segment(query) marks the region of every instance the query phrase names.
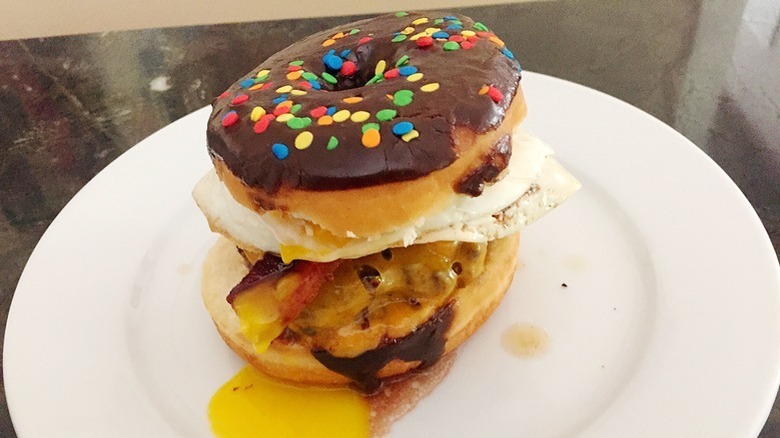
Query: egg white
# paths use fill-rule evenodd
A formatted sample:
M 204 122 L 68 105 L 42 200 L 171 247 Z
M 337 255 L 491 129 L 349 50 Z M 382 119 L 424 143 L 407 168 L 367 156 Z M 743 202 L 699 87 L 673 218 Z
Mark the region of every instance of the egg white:
M 345 244 L 336 246 L 317 237 L 313 226 L 304 220 L 292 218 L 282 221 L 246 208 L 235 200 L 213 170 L 209 172 L 198 182 L 193 191 L 195 200 L 214 230 L 224 234 L 244 248 L 279 253 L 283 247 L 294 247 L 305 259 L 322 262 L 343 258 L 355 258 L 378 252 L 386 248 L 439 241 L 458 241 L 479 242 L 501 238 L 517 231 L 554 208 L 579 189 L 580 183 L 554 159 L 552 149 L 541 141 L 518 127 L 512 133 L 512 154 L 508 166 L 502 173 L 500 180 L 486 187 L 480 196 L 459 195 L 451 207 L 433 216 L 421 218 L 411 225 L 368 238 L 355 238 L 347 233 Z

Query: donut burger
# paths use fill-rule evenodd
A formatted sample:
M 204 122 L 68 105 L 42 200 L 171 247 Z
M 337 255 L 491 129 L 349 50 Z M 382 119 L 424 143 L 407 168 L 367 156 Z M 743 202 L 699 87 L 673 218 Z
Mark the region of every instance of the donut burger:
M 222 338 L 243 359 L 270 376 L 296 383 L 328 386 L 352 384 L 371 393 L 383 380 L 429 366 L 464 342 L 486 320 L 500 302 L 515 273 L 520 229 L 563 201 L 580 186 L 553 158 L 550 148 L 518 127 L 527 110 L 520 84 L 521 67 L 503 41 L 482 24 L 460 15 L 398 13 L 348 24 L 307 37 L 270 57 L 215 99 L 207 130 L 208 149 L 214 168 L 195 186 L 194 197 L 213 231 L 222 235 L 205 260 L 202 282 L 202 299 Z

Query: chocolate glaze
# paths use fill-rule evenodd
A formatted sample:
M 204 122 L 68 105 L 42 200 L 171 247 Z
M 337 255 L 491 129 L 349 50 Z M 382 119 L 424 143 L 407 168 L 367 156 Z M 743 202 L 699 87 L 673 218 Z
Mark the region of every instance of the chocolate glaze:
M 453 304 L 449 303 L 436 311 L 428 321 L 421 325 L 413 332 L 402 338 L 384 338 L 377 348 L 365 352 L 355 357 L 336 357 L 326 350 L 319 348 L 312 349 L 312 355 L 321 363 L 330 370 L 350 378 L 360 390 L 369 394 L 377 391 L 381 386 L 381 380 L 377 376 L 378 371 L 394 359 L 399 359 L 407 362 L 421 361 L 417 369 L 422 369 L 435 363 L 444 352 L 444 347 L 446 342 L 445 335 L 453 319 Z
M 496 178 L 507 166 L 511 157 L 511 138 L 508 133 L 497 140 L 483 159 L 483 164 L 461 179 L 454 187 L 456 192 L 466 194 L 475 197 L 481 195 L 485 187 L 486 183 L 494 182 Z
M 227 90 L 222 97 L 215 99 L 207 131 L 209 153 L 226 163 L 228 168 L 248 185 L 273 193 L 282 187 L 319 191 L 362 187 L 418 178 L 452 163 L 458 157 L 453 142 L 452 128 L 462 126 L 481 134 L 495 128 L 502 122 L 520 81 L 520 65 L 504 54 L 498 44 L 489 40 L 489 34 L 482 34 L 471 49 L 443 51 L 443 41 L 435 41 L 432 47 L 421 48 L 409 38 L 399 43 L 390 42 L 395 33 L 412 26 L 410 37 L 431 27 L 438 27 L 451 35 L 460 35 L 461 30 L 446 30 L 448 23 L 433 25 L 434 20 L 448 14 L 434 13 L 414 13 L 403 17 L 388 15 L 340 26 L 308 37 L 275 54 Z M 302 96 L 288 95 L 288 99 L 301 106 L 298 117 L 308 117 L 311 109 L 322 106 L 369 112 L 372 116 L 363 123 L 348 121 L 320 127 L 315 119 L 307 129 L 315 136 L 311 146 L 301 151 L 294 147 L 296 137 L 300 132 L 274 120 L 262 134 L 254 134 L 250 113 L 257 105 L 270 112 L 276 107 L 272 100 L 280 96 L 275 89 L 285 85 L 295 86 L 304 79 L 290 80 L 286 78 L 289 61 L 303 61 L 302 68 L 319 76 L 326 70 L 322 57 L 332 48 L 338 54 L 348 48 L 351 52 L 346 58 L 356 63 L 358 71 L 351 79 L 333 71 L 339 83 L 333 85 L 319 79 L 323 91 L 309 90 Z M 423 78 L 415 83 L 400 77 L 366 85 L 379 61 L 385 60 L 389 71 L 404 54 L 409 56 L 408 65 L 417 67 Z M 371 122 L 380 124 L 381 142 L 376 148 L 363 147 L 361 125 Z M 393 124 L 409 120 L 421 136 L 407 143 L 392 133 Z M 254 77 L 263 68 L 271 71 L 265 83 L 274 82 L 269 89 L 250 91 L 240 82 Z M 414 94 L 412 104 L 398 107 L 386 96 L 402 89 L 411 90 Z M 477 94 L 485 84 L 492 84 L 503 97 L 497 104 L 488 94 Z M 270 150 L 274 143 L 286 144 L 290 156 L 280 161 Z M 396 109 L 397 117 L 388 123 L 374 118 L 378 110 Z M 348 32 L 352 29 L 360 29 L 358 33 L 335 40 L 334 44 L 323 48 L 323 42 L 338 32 Z M 225 127 L 221 125 L 222 116 L 234 109 L 240 118 L 235 124 Z M 469 17 L 453 15 L 462 22 L 462 30 L 480 31 Z M 441 88 L 432 92 L 420 92 L 421 85 L 438 82 Z M 327 150 L 326 144 L 332 135 L 339 140 L 338 148 Z M 239 94 L 248 94 L 248 101 L 235 105 L 230 102 Z M 352 104 L 344 103 L 343 98 L 361 95 L 364 101 Z M 412 25 L 413 20 L 427 16 L 428 23 Z M 369 37 L 370 41 L 359 44 L 359 39 Z

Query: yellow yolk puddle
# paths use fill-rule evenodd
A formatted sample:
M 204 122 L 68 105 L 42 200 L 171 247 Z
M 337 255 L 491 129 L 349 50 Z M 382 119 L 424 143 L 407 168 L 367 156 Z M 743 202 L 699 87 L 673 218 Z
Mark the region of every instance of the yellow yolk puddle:
M 266 376 L 249 366 L 245 366 L 213 395 L 208 408 L 208 413 L 212 430 L 219 438 L 250 437 L 298 438 L 317 437 L 364 438 L 369 437 L 369 407 L 367 401 L 360 395 L 352 390 L 340 388 L 336 389 L 304 388 L 284 384 Z

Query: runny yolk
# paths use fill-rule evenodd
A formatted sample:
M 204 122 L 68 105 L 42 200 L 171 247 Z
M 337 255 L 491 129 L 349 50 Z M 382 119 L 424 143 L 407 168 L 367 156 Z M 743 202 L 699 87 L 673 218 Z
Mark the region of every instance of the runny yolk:
M 250 437 L 298 438 L 317 437 L 364 438 L 369 437 L 369 407 L 367 401 L 355 391 L 344 388 L 331 389 L 298 387 L 282 383 L 266 376 L 249 366 L 245 366 L 213 395 L 208 408 L 208 414 L 212 430 L 216 436 L 221 438 Z

